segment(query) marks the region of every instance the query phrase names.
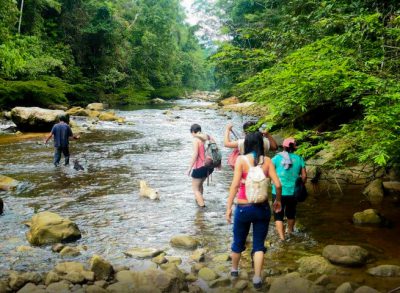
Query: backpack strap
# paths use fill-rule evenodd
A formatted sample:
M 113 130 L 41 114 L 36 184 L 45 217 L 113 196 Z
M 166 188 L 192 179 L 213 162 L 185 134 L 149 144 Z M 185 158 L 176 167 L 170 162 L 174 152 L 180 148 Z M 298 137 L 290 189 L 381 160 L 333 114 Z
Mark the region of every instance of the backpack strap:
M 255 167 L 253 166 L 251 166 L 250 162 L 246 155 L 241 156 L 245 158 L 244 159 L 247 164 L 250 170 L 251 167 Z

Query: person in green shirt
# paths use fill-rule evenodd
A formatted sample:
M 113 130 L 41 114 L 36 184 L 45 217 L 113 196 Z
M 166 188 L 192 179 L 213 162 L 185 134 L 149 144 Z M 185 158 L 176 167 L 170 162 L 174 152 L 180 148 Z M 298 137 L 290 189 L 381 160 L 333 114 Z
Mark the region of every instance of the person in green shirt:
M 274 214 L 275 226 L 281 240 L 285 240 L 284 226 L 283 221 L 285 215 L 288 223 L 288 232 L 289 234 L 293 232 L 295 223 L 296 209 L 297 202 L 294 196 L 295 184 L 297 178 L 301 176 L 304 183 L 306 182 L 307 176 L 304 159 L 300 156 L 293 153 L 296 149 L 296 141 L 292 138 L 286 138 L 283 142 L 283 151 L 279 153 L 272 158 L 272 162 L 274 165 L 282 186 L 282 208 L 280 212 Z M 272 190 L 273 198 L 276 193 L 276 189 L 274 185 L 272 185 Z

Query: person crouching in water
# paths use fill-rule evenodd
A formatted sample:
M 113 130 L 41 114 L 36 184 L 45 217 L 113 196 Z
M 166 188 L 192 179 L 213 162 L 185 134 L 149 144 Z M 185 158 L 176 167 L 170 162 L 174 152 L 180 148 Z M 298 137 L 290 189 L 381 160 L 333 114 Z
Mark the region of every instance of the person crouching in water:
M 301 176 L 304 183 L 306 182 L 307 176 L 304 159 L 298 155 L 293 153 L 296 149 L 296 141 L 292 138 L 287 138 L 282 142 L 283 152 L 279 153 L 272 158 L 273 165 L 274 165 L 282 186 L 282 210 L 274 214 L 275 223 L 276 229 L 281 240 L 285 240 L 285 230 L 283 222 L 285 216 L 286 216 L 288 225 L 288 234 L 293 234 L 295 222 L 297 200 L 294 196 L 295 186 L 296 179 Z M 272 189 L 273 199 L 277 191 L 276 186 L 273 184 Z
M 59 118 L 59 123 L 55 124 L 47 138 L 45 140 L 45 144 L 54 136 L 54 146 L 55 150 L 54 157 L 54 164 L 56 167 L 59 165 L 61 158 L 61 153 L 63 153 L 65 160 L 65 166 L 69 165 L 69 159 L 70 155 L 69 150 L 69 138 L 78 139 L 81 137 L 78 135 L 73 135 L 72 131 L 69 125 L 68 126 L 69 118 L 67 115 L 60 115 Z
M 235 163 L 234 174 L 229 193 L 226 212 L 226 220 L 231 224 L 232 208 L 235 197 L 237 197 L 237 202 L 234 213 L 233 229 L 232 258 L 232 263 L 231 276 L 236 277 L 239 275 L 238 270 L 241 254 L 245 249 L 246 239 L 252 224 L 253 228 L 253 248 L 251 253 L 254 269 L 253 286 L 257 289 L 262 289 L 261 272 L 263 268 L 264 256 L 266 250 L 264 243 L 268 232 L 268 228 L 271 214 L 267 196 L 267 185 L 264 190 L 265 196 L 265 201 L 260 203 L 253 203 L 249 202 L 251 194 L 246 194 L 246 179 L 251 166 L 260 166 L 265 176 L 271 178 L 276 187 L 276 199 L 273 204 L 274 212 L 279 212 L 281 208 L 281 185 L 275 170 L 275 168 L 270 159 L 264 155 L 263 142 L 263 137 L 261 133 L 257 132 L 246 134 L 244 145 L 244 155 L 239 156 Z
M 193 151 L 192 156 L 187 174 L 192 177 L 192 187 L 195 197 L 195 199 L 199 207 L 205 207 L 204 197 L 203 196 L 203 184 L 206 179 L 214 170 L 213 168 L 209 168 L 205 166 L 205 149 L 203 136 L 206 136 L 201 133 L 201 126 L 197 124 L 193 124 L 190 129 L 190 131 L 193 137 Z

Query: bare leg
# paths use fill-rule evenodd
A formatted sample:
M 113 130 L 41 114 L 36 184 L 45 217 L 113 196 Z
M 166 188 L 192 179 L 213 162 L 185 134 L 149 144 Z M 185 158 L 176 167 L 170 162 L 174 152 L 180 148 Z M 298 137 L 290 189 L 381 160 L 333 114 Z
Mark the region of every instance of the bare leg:
M 241 253 L 238 253 L 232 252 L 231 256 L 232 260 L 232 269 L 234 270 L 238 270 L 239 262 L 241 257 Z
M 275 226 L 279 236 L 281 240 L 285 240 L 284 232 L 284 228 L 283 221 L 275 221 Z
M 194 179 L 193 177 L 192 182 L 192 188 L 194 193 L 195 199 L 197 203 L 200 207 L 203 207 L 205 205 L 203 195 L 201 191 L 202 189 L 203 191 L 203 186 L 204 179 Z
M 264 259 L 264 252 L 262 251 L 258 251 L 253 254 L 254 267 L 254 273 L 255 277 L 260 277 L 261 279 L 261 272 L 263 267 Z
M 293 233 L 294 229 L 295 221 L 295 219 L 288 219 L 288 232 L 289 234 Z

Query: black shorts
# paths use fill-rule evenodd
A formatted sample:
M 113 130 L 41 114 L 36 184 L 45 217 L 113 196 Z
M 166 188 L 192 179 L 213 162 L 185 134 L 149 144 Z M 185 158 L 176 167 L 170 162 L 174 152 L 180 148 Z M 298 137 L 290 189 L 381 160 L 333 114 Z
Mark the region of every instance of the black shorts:
M 198 169 L 193 169 L 191 176 L 192 178 L 197 179 L 201 179 L 205 178 L 209 175 L 213 173 L 214 169 L 203 166 L 204 167 L 196 168 Z
M 296 213 L 297 199 L 293 196 L 282 196 L 281 204 L 282 208 L 280 212 L 276 213 L 274 211 L 274 217 L 275 221 L 283 221 L 285 215 L 287 219 L 293 220 L 291 219 L 295 219 Z M 276 195 L 273 194 L 272 196 L 275 201 Z

